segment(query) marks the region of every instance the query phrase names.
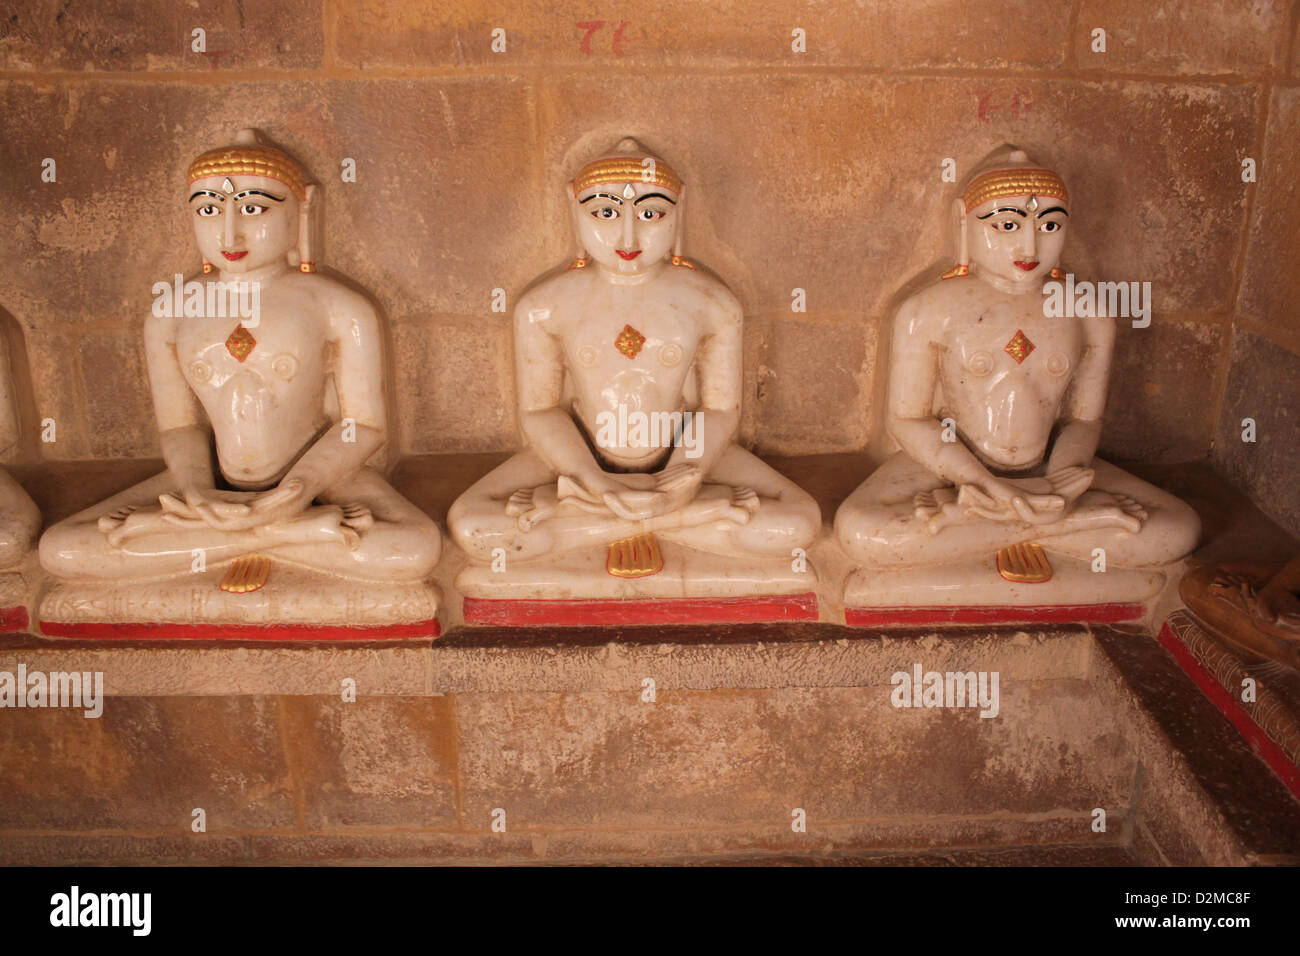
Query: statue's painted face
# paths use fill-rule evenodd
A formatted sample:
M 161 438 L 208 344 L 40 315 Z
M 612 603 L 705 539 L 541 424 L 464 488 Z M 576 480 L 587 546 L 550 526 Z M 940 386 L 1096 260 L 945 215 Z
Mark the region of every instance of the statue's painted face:
M 1067 230 L 1068 210 L 1065 201 L 1050 197 L 1021 196 L 991 199 L 968 212 L 966 225 L 970 259 L 979 269 L 1017 284 L 1040 283 L 1059 262 Z
M 189 203 L 197 240 L 203 259 L 230 273 L 245 273 L 276 262 L 285 262 L 287 253 L 297 245 L 299 203 L 289 188 L 278 181 L 263 177 L 237 175 L 226 177 L 215 176 L 198 179 L 189 188 Z
M 611 271 L 624 275 L 641 275 L 661 262 L 673 249 L 678 229 L 677 195 L 657 183 L 606 183 L 589 186 L 576 195 L 574 205 L 579 240 L 589 256 Z

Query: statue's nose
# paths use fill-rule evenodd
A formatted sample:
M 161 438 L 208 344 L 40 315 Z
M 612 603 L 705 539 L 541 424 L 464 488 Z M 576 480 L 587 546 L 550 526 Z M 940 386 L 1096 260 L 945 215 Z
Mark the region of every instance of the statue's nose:
M 624 217 L 623 240 L 623 249 L 631 251 L 635 242 L 635 229 L 636 221 L 634 209 L 629 209 Z
M 226 210 L 225 221 L 224 239 L 227 248 L 233 248 L 235 244 L 237 236 L 239 235 L 237 210 L 233 208 Z
M 1036 230 L 1032 222 L 1027 222 L 1023 231 L 1024 235 L 1023 250 L 1028 256 L 1032 256 L 1036 254 Z

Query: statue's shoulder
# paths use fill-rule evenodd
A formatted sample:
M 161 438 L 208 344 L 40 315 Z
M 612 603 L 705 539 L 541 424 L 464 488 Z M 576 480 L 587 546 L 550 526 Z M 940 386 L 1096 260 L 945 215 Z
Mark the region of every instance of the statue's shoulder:
M 318 273 L 294 273 L 291 280 L 297 288 L 305 291 L 316 301 L 325 307 L 331 317 L 350 320 L 365 319 L 378 320 L 378 314 L 374 304 L 365 294 L 329 276 Z
M 696 296 L 704 303 L 723 315 L 740 317 L 743 313 L 743 309 L 738 299 L 722 279 L 706 268 L 688 260 L 684 260 L 688 265 L 670 265 L 663 274 L 674 287 L 689 295 Z
M 936 330 L 943 326 L 958 307 L 960 302 L 971 295 L 971 283 L 979 281 L 969 276 L 960 276 L 947 279 L 939 279 L 921 288 L 904 299 L 897 309 L 895 325 L 907 327 L 914 331 L 920 331 L 932 328 Z
M 591 277 L 586 269 L 568 268 L 545 275 L 536 281 L 523 292 L 514 307 L 517 313 L 539 310 L 553 310 L 568 297 L 577 293 L 588 285 Z

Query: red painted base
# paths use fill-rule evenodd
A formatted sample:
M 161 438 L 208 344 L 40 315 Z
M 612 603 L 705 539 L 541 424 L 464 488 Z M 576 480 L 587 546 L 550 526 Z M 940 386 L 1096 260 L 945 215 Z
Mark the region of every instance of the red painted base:
M 975 624 L 990 625 L 1070 623 L 1112 623 L 1139 619 L 1145 615 L 1145 605 L 1138 603 L 1114 603 L 1092 605 L 990 606 L 846 607 L 846 625 L 861 627 L 890 627 Z
M 114 623 L 92 622 L 66 623 L 43 621 L 40 631 L 47 636 L 81 639 L 129 640 L 191 640 L 279 642 L 354 642 L 424 638 L 434 638 L 440 635 L 440 623 L 435 619 L 419 623 L 368 627 L 297 625 L 234 625 L 131 622 Z
M 1177 636 L 1170 624 L 1165 622 L 1158 635 L 1159 642 L 1169 652 L 1202 692 L 1236 728 L 1251 747 L 1268 765 L 1296 797 L 1300 799 L 1300 770 L 1265 732 L 1238 700 L 1224 688 L 1214 676 Z
M 809 593 L 738 598 L 715 598 L 547 600 L 480 599 L 467 597 L 464 602 L 464 616 L 466 625 L 512 626 L 519 627 L 558 625 L 620 625 L 624 626 L 690 624 L 757 623 L 792 621 L 816 621 L 818 617 L 817 595 Z
M 0 633 L 10 633 L 27 631 L 30 622 L 27 607 L 21 606 L 16 606 L 0 608 Z

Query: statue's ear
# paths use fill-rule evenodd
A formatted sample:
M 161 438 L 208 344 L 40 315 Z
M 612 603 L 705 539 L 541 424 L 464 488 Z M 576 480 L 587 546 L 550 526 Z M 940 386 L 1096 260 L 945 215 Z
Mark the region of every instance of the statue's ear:
M 576 191 L 573 180 L 566 184 L 567 191 L 571 200 L 576 200 Z
M 318 207 L 319 187 L 315 184 L 308 184 L 305 189 L 305 198 L 299 202 L 299 226 L 297 248 L 298 265 L 302 272 L 315 272 L 313 225 L 314 221 L 313 211 Z M 289 258 L 293 259 L 293 251 Z
M 319 185 L 312 183 L 305 186 L 305 197 L 304 204 L 309 207 L 313 207 L 319 195 Z

